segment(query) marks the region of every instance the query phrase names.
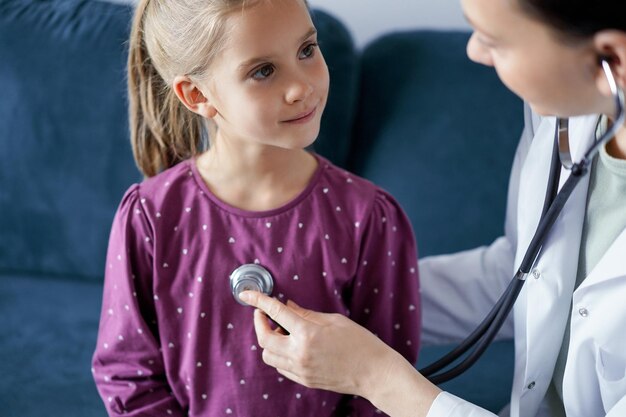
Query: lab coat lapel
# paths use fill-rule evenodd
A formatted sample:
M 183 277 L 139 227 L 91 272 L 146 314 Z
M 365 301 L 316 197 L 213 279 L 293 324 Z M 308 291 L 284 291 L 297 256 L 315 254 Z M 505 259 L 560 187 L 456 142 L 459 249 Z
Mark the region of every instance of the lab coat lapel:
M 526 357 L 523 379 L 518 380 L 518 388 L 524 391 L 532 385 L 534 393 L 531 397 L 542 398 L 552 376 L 552 370 L 558 353 L 566 323 L 578 265 L 578 257 L 587 196 L 588 176 L 580 181 L 553 227 L 535 265 L 539 278 L 535 280 L 531 272 L 520 298 L 521 305 L 516 306 L 516 326 L 522 324 L 515 337 L 521 336 L 522 345 L 516 343 L 518 351 Z M 541 171 L 543 178 L 535 174 L 530 186 L 534 188 L 534 192 L 527 188 L 527 198 L 536 200 L 524 207 L 520 207 L 520 215 L 525 211 L 522 227 L 527 230 L 524 234 L 520 233 L 520 246 L 517 255 L 518 265 L 538 222 L 545 192 L 550 152 L 554 138 L 554 120 L 552 119 L 534 138 L 543 142 L 536 144 L 544 154 L 541 159 L 541 167 L 532 167 L 537 171 Z M 591 117 L 571 119 L 570 123 L 572 159 L 578 161 L 592 141 L 595 122 Z M 527 402 L 527 408 L 521 406 L 520 416 L 529 417 L 535 414 L 536 408 Z M 561 170 L 560 188 L 572 173 L 567 170 Z M 527 355 L 528 351 L 533 351 L 533 355 Z M 525 313 L 521 318 L 519 312 Z

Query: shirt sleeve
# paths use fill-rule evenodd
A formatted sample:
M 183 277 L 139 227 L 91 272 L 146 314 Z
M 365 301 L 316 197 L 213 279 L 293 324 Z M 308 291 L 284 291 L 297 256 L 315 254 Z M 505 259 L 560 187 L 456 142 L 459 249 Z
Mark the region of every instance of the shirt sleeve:
M 144 200 L 139 198 L 139 186 L 135 185 L 127 191 L 114 218 L 109 240 L 100 321 L 97 344 L 92 361 L 92 370 L 96 386 L 110 416 L 144 416 L 148 415 L 179 416 L 186 415 L 172 394 L 166 378 L 163 360 L 161 355 L 152 288 L 153 232 L 143 207 Z
M 359 263 L 349 297 L 350 318 L 367 328 L 392 348 L 400 353 L 411 363 L 416 363 L 420 340 L 421 320 L 421 312 L 418 271 L 417 266 L 417 250 L 414 235 L 409 221 L 397 202 L 387 193 L 379 191 L 375 199 L 369 218 L 365 224 L 362 237 Z M 353 416 L 371 416 L 380 414 L 370 403 L 360 397 L 352 400 Z

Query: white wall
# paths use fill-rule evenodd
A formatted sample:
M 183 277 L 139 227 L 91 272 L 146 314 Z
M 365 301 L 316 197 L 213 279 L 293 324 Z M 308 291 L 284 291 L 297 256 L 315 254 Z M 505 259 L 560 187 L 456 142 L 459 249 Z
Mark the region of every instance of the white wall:
M 351 31 L 357 45 L 361 47 L 377 36 L 388 31 L 420 28 L 447 29 L 460 29 L 469 30 L 469 26 L 464 19 L 459 0 L 308 0 L 311 7 L 321 8 L 339 18 Z
M 311 6 L 325 10 L 341 20 L 353 34 L 357 46 L 361 47 L 380 34 L 395 30 L 413 29 L 418 28 L 465 29 L 469 30 L 469 25 L 465 22 L 460 5 L 460 0 L 308 0 Z M 135 0 L 107 0 L 112 2 L 133 3 Z

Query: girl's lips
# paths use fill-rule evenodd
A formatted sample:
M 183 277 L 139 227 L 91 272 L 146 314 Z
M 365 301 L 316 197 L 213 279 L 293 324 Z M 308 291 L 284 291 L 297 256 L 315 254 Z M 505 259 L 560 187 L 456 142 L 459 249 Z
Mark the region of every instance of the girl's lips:
M 286 120 L 282 123 L 287 123 L 296 124 L 305 123 L 312 119 L 316 113 L 317 107 L 314 107 L 313 109 L 307 112 L 301 114 L 292 119 Z

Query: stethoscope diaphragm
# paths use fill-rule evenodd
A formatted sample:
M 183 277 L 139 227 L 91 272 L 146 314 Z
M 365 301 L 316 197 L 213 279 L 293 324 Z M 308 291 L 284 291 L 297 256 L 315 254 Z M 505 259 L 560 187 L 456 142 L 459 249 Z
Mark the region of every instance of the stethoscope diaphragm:
M 239 304 L 248 305 L 239 298 L 240 293 L 247 290 L 258 291 L 267 295 L 271 295 L 273 288 L 273 280 L 272 276 L 268 270 L 259 264 L 244 264 L 235 269 L 230 275 L 230 286 L 232 295 Z

